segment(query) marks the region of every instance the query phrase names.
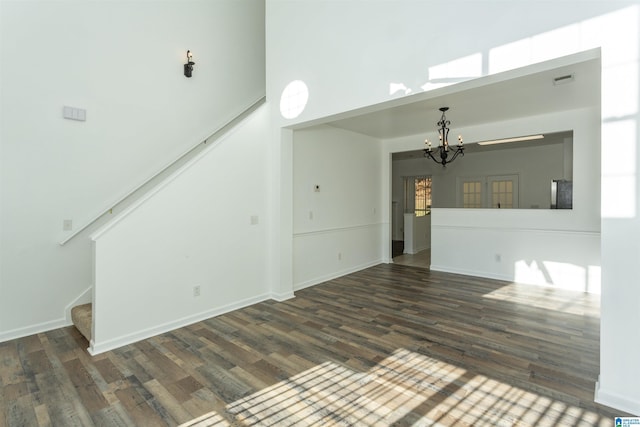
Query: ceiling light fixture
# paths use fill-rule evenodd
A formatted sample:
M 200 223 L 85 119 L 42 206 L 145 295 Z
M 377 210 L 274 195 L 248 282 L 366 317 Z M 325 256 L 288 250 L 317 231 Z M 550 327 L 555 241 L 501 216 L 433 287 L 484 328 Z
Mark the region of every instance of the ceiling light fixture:
M 539 134 L 537 135 L 533 135 L 517 137 L 508 138 L 493 140 L 483 141 L 476 143 L 479 145 L 489 145 L 506 143 L 532 140 L 543 139 L 544 135 Z
M 458 135 L 458 144 L 450 159 L 449 157 L 450 149 L 448 137 L 450 121 L 445 116 L 445 112 L 450 108 L 446 107 L 443 107 L 439 109 L 442 113 L 441 119 L 437 123 L 439 135 L 439 146 L 433 151 L 431 142 L 427 139 L 425 141 L 427 148 L 424 149 L 424 156 L 430 158 L 437 163 L 440 163 L 444 167 L 455 160 L 458 155 L 464 156 L 464 150 L 462 136 Z M 436 152 L 439 159 L 432 154 Z

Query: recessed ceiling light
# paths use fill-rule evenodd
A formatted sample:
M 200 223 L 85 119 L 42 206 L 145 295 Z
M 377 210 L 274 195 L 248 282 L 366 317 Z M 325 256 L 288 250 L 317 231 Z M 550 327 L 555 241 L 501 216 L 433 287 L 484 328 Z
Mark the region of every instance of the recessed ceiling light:
M 543 139 L 545 135 L 538 134 L 540 135 L 533 135 L 509 138 L 493 140 L 483 141 L 476 143 L 479 145 L 487 145 L 507 143 L 513 142 Z

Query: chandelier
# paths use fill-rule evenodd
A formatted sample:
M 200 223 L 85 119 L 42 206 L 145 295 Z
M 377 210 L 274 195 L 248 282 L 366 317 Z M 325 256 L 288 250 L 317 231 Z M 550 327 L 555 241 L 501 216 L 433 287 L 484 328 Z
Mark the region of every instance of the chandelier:
M 462 136 L 458 135 L 458 143 L 454 151 L 450 147 L 448 140 L 449 129 L 450 121 L 446 119 L 445 112 L 450 108 L 446 107 L 438 109 L 442 112 L 442 116 L 439 122 L 437 123 L 439 135 L 439 146 L 434 150 L 431 143 L 427 138 L 425 141 L 426 147 L 424 150 L 424 157 L 428 157 L 437 163 L 441 163 L 445 168 L 447 164 L 452 162 L 460 155 L 464 156 L 464 150 Z

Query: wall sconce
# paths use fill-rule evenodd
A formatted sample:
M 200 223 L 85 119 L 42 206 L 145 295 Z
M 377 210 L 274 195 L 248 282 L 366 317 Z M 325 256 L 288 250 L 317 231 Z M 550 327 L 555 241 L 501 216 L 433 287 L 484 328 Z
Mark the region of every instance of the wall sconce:
M 186 77 L 190 78 L 192 77 L 193 65 L 196 63 L 192 61 L 193 55 L 190 51 L 189 49 L 187 52 L 187 62 L 184 66 L 184 74 Z

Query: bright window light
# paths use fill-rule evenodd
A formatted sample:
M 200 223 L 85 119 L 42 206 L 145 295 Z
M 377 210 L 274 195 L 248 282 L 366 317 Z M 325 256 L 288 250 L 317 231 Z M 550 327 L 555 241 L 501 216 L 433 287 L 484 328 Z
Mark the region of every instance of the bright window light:
M 619 120 L 621 121 L 604 122 L 602 128 L 602 147 L 601 216 L 605 218 L 633 218 L 636 214 L 636 182 L 637 178 L 636 149 L 637 134 L 635 120 Z
M 636 215 L 636 175 L 629 175 L 627 176 L 603 176 L 601 184 L 601 196 L 602 200 L 601 207 L 601 216 L 604 218 L 634 218 Z
M 395 83 L 391 82 L 389 86 L 389 94 L 392 95 L 397 93 L 400 92 L 405 95 L 409 94 L 411 91 L 411 89 L 407 87 L 404 83 Z
M 438 65 L 429 68 L 429 80 L 439 79 L 460 78 L 473 78 L 482 76 L 482 53 L 477 53 Z
M 636 59 L 639 51 L 640 37 L 638 30 L 638 21 L 640 17 L 640 9 L 635 5 L 606 14 L 598 16 L 582 22 L 581 30 L 582 44 L 582 50 L 598 47 L 602 47 L 603 56 L 602 61 L 603 68 L 616 64 L 624 63 L 632 59 Z M 619 42 L 624 39 L 624 43 Z
M 586 50 L 599 47 L 603 47 L 603 68 L 629 60 L 629 52 L 634 52 L 637 56 L 639 51 L 638 18 L 639 9 L 636 5 L 610 13 L 560 28 L 493 48 L 489 53 L 489 74 L 496 73 L 517 68 Z M 619 43 L 623 38 L 626 43 Z
M 517 41 L 494 48 L 489 51 L 489 73 L 493 74 L 529 65 L 532 63 L 531 58 L 531 39 L 529 38 Z
M 282 93 L 280 103 L 280 110 L 283 117 L 287 119 L 292 119 L 298 117 L 302 112 L 306 106 L 309 96 L 309 92 L 305 83 L 299 80 L 295 80 L 288 84 Z
M 540 34 L 532 37 L 531 50 L 531 63 L 541 62 L 571 54 L 580 51 L 580 39 L 581 35 L 580 30 L 580 24 L 574 24 Z M 557 41 L 562 39 L 562 44 Z
M 602 73 L 602 112 L 603 116 L 608 118 L 629 116 L 638 112 L 638 96 L 619 96 L 623 93 L 628 94 L 638 94 L 638 79 L 640 78 L 638 70 L 638 63 L 634 62 L 603 68 Z
M 602 147 L 602 175 L 609 176 L 635 175 L 637 173 L 636 156 L 636 123 L 634 119 L 605 122 L 602 127 L 602 139 L 601 143 Z

